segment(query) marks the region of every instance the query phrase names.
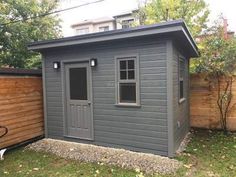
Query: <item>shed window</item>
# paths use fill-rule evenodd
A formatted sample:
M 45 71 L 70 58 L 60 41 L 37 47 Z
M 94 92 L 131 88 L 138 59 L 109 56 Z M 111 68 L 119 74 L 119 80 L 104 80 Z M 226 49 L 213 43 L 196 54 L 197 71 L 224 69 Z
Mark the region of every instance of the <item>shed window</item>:
M 185 90 L 184 91 L 185 82 L 184 84 L 185 72 L 185 62 L 183 58 L 179 58 L 179 100 L 181 103 L 184 99 L 184 92 Z
M 138 88 L 138 76 L 137 71 L 138 73 L 137 62 L 137 57 L 125 57 L 123 58 L 117 58 L 117 92 L 118 90 L 117 97 L 118 97 L 117 102 L 119 104 L 133 104 L 137 105 L 139 104 L 138 95 L 139 97 Z

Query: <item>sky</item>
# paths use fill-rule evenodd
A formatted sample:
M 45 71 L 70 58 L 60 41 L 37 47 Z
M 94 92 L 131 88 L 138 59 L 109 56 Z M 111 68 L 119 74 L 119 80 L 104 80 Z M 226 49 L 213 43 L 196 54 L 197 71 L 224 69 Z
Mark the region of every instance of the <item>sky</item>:
M 62 19 L 62 23 L 61 23 L 64 36 L 70 36 L 74 34 L 72 28 L 71 30 L 71 25 L 80 21 L 108 16 L 109 17 L 125 12 L 129 11 L 138 7 L 138 0 L 105 0 L 101 2 L 81 7 L 76 9 L 63 12 L 58 15 Z M 236 0 L 205 0 L 208 4 L 211 12 L 210 15 L 210 22 L 214 21 L 221 13 L 224 17 L 228 19 L 228 25 L 229 23 L 228 29 L 236 32 Z M 84 4 L 84 3 L 96 1 L 97 0 L 61 0 L 59 9 L 63 9 L 74 6 Z

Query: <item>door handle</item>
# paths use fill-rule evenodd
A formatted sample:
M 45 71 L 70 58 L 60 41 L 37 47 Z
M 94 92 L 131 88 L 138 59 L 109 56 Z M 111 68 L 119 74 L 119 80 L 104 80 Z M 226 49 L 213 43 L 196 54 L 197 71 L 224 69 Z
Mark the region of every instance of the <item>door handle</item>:
M 91 102 L 88 102 L 88 105 L 91 105 Z

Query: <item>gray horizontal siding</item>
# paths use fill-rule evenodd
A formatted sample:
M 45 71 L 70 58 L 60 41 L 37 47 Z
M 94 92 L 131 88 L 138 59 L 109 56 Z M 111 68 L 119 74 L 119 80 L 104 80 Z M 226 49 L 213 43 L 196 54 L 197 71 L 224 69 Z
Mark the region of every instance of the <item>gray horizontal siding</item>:
M 173 122 L 174 134 L 174 150 L 176 151 L 179 147 L 180 144 L 185 136 L 189 130 L 189 91 L 189 64 L 189 60 L 185 58 L 185 65 L 184 90 L 185 88 L 184 97 L 187 99 L 183 102 L 179 104 L 179 93 L 178 66 L 178 62 L 179 56 L 183 57 L 179 51 L 178 50 L 176 46 L 172 46 L 174 47 L 173 58 L 173 108 L 174 114 L 173 112 L 174 118 Z M 180 123 L 180 127 L 178 127 L 178 122 Z
M 74 47 L 57 50 L 44 53 L 45 58 L 47 110 L 47 115 L 48 133 L 49 137 L 54 138 L 91 143 L 108 146 L 125 148 L 138 151 L 149 152 L 163 155 L 167 155 L 167 121 L 166 74 L 166 42 L 158 39 L 143 39 L 134 41 L 131 40 L 93 46 L 93 45 L 82 47 Z M 63 113 L 62 96 L 61 73 L 52 69 L 52 65 L 53 61 L 81 59 L 95 57 L 99 60 L 97 67 L 92 69 L 94 128 L 94 141 L 91 142 L 87 141 L 71 139 L 63 137 Z M 136 108 L 128 107 L 117 107 L 115 97 L 115 56 L 120 55 L 129 55 L 138 53 L 140 62 L 140 89 L 141 107 Z

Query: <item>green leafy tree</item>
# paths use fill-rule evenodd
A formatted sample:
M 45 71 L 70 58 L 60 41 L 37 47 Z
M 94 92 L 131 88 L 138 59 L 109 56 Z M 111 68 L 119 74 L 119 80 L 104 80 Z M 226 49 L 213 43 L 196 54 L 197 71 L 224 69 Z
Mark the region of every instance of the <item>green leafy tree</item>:
M 139 10 L 139 12 L 135 15 L 137 15 L 140 21 L 141 25 L 148 24 L 159 23 L 157 22 L 172 20 L 180 19 L 184 19 L 194 37 L 195 36 L 199 35 L 207 26 L 206 22 L 207 24 L 209 14 L 209 10 L 207 5 L 204 0 L 143 0 L 145 1 L 140 1 Z
M 61 32 L 59 23 L 60 21 L 57 15 L 42 15 L 49 13 L 53 11 L 57 8 L 58 2 L 55 0 L 0 0 L 0 60 L 0 66 L 6 66 L 18 68 L 37 68 L 41 66 L 41 61 L 38 53 L 33 52 L 27 50 L 27 45 L 29 42 L 50 39 L 59 37 Z
M 231 105 L 232 97 L 233 97 L 232 92 L 232 85 L 234 81 L 234 77 L 236 70 L 236 42 L 235 38 L 225 38 L 223 28 L 221 24 L 218 22 L 211 28 L 210 28 L 202 38 L 199 46 L 201 54 L 201 57 L 195 60 L 192 70 L 195 70 L 195 72 L 200 72 L 207 73 L 206 78 L 210 83 L 212 85 L 217 89 L 217 105 L 219 109 L 220 115 L 220 119 L 221 127 L 227 135 L 227 118 L 230 111 L 235 105 Z

